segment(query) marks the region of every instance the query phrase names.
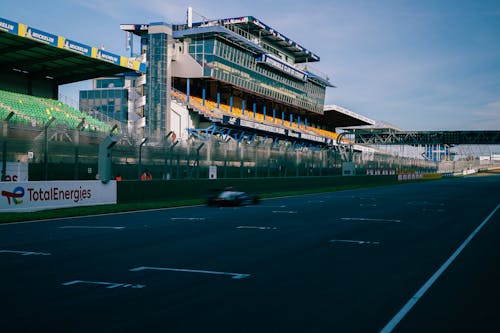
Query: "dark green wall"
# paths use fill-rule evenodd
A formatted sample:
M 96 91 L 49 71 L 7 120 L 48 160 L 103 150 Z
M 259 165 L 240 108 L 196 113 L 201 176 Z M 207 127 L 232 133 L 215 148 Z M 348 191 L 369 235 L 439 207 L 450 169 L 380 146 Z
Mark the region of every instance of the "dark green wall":
M 117 197 L 118 203 L 145 202 L 169 200 L 202 199 L 207 197 L 212 191 L 231 186 L 239 190 L 245 191 L 254 194 L 291 192 L 323 189 L 326 191 L 348 186 L 394 184 L 397 183 L 397 176 L 358 176 L 350 177 L 334 176 L 332 177 L 308 177 L 286 178 L 257 178 L 235 179 L 224 179 L 210 180 L 206 179 L 194 180 L 185 179 L 181 180 L 173 180 L 165 181 L 161 180 L 145 181 L 123 181 L 119 182 L 117 188 L 118 192 Z

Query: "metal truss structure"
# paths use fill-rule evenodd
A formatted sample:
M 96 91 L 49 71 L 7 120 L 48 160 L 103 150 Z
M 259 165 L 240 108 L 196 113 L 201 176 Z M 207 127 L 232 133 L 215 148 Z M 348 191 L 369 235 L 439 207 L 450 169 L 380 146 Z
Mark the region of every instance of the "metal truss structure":
M 221 141 L 226 141 L 233 140 L 239 143 L 244 142 L 251 144 L 256 144 L 273 141 L 272 142 L 271 146 L 274 147 L 281 144 L 290 146 L 294 149 L 307 148 L 315 150 L 320 149 L 333 148 L 325 145 L 313 144 L 303 140 L 299 140 L 289 141 L 289 139 L 281 137 L 278 135 L 270 135 L 272 134 L 260 135 L 255 132 L 246 131 L 242 129 L 224 127 L 213 124 L 206 128 L 188 128 L 188 135 L 201 141 L 207 141 L 214 137 Z
M 413 145 L 437 144 L 448 145 L 493 145 L 500 144 L 500 131 L 398 131 L 387 129 L 380 130 L 352 129 L 345 134 L 354 136 L 354 142 L 358 144 Z

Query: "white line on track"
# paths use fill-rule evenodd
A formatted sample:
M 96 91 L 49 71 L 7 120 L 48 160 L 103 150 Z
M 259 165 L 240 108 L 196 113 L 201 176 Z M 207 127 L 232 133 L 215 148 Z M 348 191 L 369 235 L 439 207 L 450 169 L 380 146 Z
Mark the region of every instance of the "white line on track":
M 60 217 L 55 218 L 34 220 L 28 221 L 14 222 L 4 223 L 0 223 L 0 227 L 4 227 L 15 225 L 24 224 L 28 224 L 42 222 L 57 222 L 66 220 L 85 219 L 97 217 L 101 217 L 121 215 L 131 215 L 147 213 L 151 212 L 166 211 L 184 209 L 195 207 L 200 207 L 205 205 L 194 205 L 171 207 L 159 208 L 130 211 L 110 213 L 96 214 L 76 216 Z
M 365 218 L 347 217 L 343 217 L 345 218 L 340 218 L 341 220 L 346 221 L 359 221 L 378 222 L 383 222 L 400 223 L 401 221 L 402 220 L 392 219 L 385 219 L 369 218 Z
M 237 226 L 236 229 L 251 229 L 268 230 L 276 230 L 279 228 L 275 227 L 271 227 L 253 226 Z
M 339 242 L 348 243 L 353 243 L 363 245 L 361 244 L 372 245 L 378 245 L 381 243 L 377 241 L 373 241 L 355 240 L 349 240 L 333 239 L 335 240 L 330 240 L 331 243 Z
M 379 333 L 390 333 L 399 323 L 427 291 L 433 284 L 441 275 L 452 263 L 464 249 L 469 243 L 486 224 L 496 212 L 500 207 L 500 203 L 496 207 L 483 221 L 467 238 L 457 249 L 446 261 L 425 283 L 410 299 L 401 309 L 386 325 Z
M 171 217 L 173 218 L 169 218 L 173 221 L 179 221 L 183 220 L 194 221 L 200 221 L 205 220 L 205 218 L 199 217 Z
M 284 208 L 287 206 L 285 205 L 246 205 L 248 206 L 243 206 L 241 207 L 252 208 Z
M 61 229 L 111 229 L 120 230 L 125 228 L 126 227 L 108 226 L 62 226 L 58 228 Z
M 297 211 L 272 211 L 272 213 L 279 214 L 297 214 Z
M 50 253 L 37 252 L 27 251 L 23 251 L 5 250 L 0 250 L 0 253 L 8 253 L 19 254 L 24 256 L 29 255 L 39 255 L 48 256 L 52 254 Z
M 184 269 L 178 268 L 152 267 L 140 266 L 142 267 L 136 267 L 129 270 L 134 272 L 146 270 L 171 271 L 179 272 L 198 273 L 204 274 L 221 275 L 227 275 L 232 276 L 232 279 L 242 279 L 250 276 L 250 274 L 235 273 L 225 272 L 212 271 L 202 270 Z

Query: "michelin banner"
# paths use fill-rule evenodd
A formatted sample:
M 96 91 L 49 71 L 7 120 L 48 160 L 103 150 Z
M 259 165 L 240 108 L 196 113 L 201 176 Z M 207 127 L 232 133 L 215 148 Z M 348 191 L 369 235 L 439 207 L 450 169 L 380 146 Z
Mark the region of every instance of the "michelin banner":
M 0 30 L 12 33 L 14 34 L 18 34 L 18 24 L 15 22 L 2 18 L 0 18 Z
M 70 207 L 75 207 L 95 205 L 116 204 L 117 200 L 116 181 L 111 181 L 105 185 L 100 181 L 35 181 L 31 182 L 4 182 L 0 183 L 0 212 L 21 212 Z
M 58 36 L 39 30 L 28 26 L 27 28 L 26 26 L 26 31 L 23 37 L 27 37 L 31 39 L 57 47 L 58 41 Z

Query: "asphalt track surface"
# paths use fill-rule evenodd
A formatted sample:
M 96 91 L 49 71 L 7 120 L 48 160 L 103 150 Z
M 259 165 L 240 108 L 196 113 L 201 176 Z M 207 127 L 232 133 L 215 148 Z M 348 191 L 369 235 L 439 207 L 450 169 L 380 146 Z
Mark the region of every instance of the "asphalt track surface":
M 0 225 L 0 332 L 379 332 L 386 327 L 386 332 L 490 332 L 499 330 L 500 270 L 500 176 L 487 176 L 456 179 L 265 200 L 257 207 L 217 208 L 202 206 L 80 218 Z M 469 242 L 436 278 L 436 273 L 469 237 Z M 416 294 L 426 284 L 425 293 Z

